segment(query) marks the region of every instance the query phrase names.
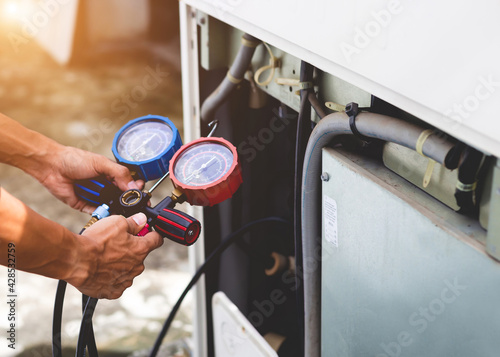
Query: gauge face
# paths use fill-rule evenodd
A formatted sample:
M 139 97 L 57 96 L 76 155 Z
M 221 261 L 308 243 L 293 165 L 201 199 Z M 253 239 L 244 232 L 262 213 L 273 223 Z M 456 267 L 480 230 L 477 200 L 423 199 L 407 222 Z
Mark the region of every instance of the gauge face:
M 123 131 L 118 139 L 116 147 L 118 153 L 123 159 L 134 162 L 141 162 L 153 159 L 163 154 L 172 142 L 174 134 L 170 126 L 165 123 L 160 121 L 151 120 L 139 122 L 129 127 Z
M 223 178 L 233 166 L 234 157 L 232 151 L 224 145 L 216 142 L 201 142 L 190 147 L 180 154 L 175 162 L 174 173 L 175 177 L 182 183 L 186 185 L 195 187 L 206 186 L 216 182 Z

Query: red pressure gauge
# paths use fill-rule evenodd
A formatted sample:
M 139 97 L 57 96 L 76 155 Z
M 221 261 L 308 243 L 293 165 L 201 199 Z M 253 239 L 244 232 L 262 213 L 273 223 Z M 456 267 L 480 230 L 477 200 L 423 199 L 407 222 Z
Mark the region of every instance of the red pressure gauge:
M 208 206 L 212 206 L 221 202 L 231 197 L 239 187 L 242 182 L 241 171 L 236 148 L 229 142 L 223 138 L 205 137 L 189 143 L 181 147 L 172 158 L 170 162 L 170 170 L 171 179 L 175 187 L 179 189 L 185 194 L 187 202 L 193 205 Z

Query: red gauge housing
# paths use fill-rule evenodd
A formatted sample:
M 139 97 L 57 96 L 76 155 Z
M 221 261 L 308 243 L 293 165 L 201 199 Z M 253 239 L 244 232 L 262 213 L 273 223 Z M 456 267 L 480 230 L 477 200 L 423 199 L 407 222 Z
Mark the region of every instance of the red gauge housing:
M 171 160 L 169 169 L 170 173 L 170 177 L 175 187 L 183 192 L 186 197 L 186 201 L 192 205 L 205 206 L 212 206 L 221 202 L 231 197 L 238 189 L 242 182 L 241 169 L 236 148 L 228 141 L 222 138 L 209 137 L 205 137 L 193 141 L 182 146 L 176 153 Z M 215 181 L 203 186 L 193 186 L 184 183 L 176 177 L 174 168 L 179 157 L 190 148 L 196 145 L 206 143 L 212 143 L 222 145 L 230 150 L 233 156 L 233 160 L 228 170 L 222 177 Z

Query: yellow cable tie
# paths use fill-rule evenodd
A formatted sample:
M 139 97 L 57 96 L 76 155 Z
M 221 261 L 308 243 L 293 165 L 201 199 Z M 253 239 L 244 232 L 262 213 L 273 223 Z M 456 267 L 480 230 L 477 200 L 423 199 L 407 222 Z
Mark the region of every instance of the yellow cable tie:
M 254 79 L 257 84 L 261 86 L 265 86 L 269 84 L 270 84 L 274 77 L 275 71 L 276 68 L 280 66 L 280 60 L 276 59 L 270 47 L 267 43 L 263 42 L 263 43 L 266 48 L 268 52 L 270 57 L 269 61 L 269 65 L 264 66 L 260 68 L 255 72 Z M 266 70 L 270 70 L 269 76 L 268 76 L 266 80 L 262 81 L 260 81 L 260 77 L 262 73 L 266 71 Z
M 252 48 L 256 48 L 262 42 L 258 41 L 253 41 L 249 40 L 244 37 L 242 37 L 241 40 L 242 45 L 246 47 Z
M 241 83 L 243 79 L 239 79 L 233 76 L 230 72 L 231 71 L 228 71 L 226 76 L 230 82 L 232 82 L 234 84 L 239 84 Z
M 426 157 L 423 153 L 423 146 L 425 142 L 434 132 L 432 129 L 427 129 L 422 132 L 417 140 L 416 147 L 416 151 L 421 155 L 425 157 Z
M 429 161 L 426 170 L 423 180 L 423 187 L 425 188 L 429 185 L 436 162 L 432 159 L 429 158 Z
M 325 105 L 327 108 L 333 111 L 340 112 L 344 112 L 346 108 L 345 106 L 337 103 L 331 102 L 326 102 Z
M 301 82 L 300 81 L 299 79 L 285 78 L 276 78 L 275 81 L 275 83 L 279 85 L 290 86 L 299 86 Z
M 464 192 L 469 192 L 474 191 L 477 187 L 477 181 L 471 184 L 465 184 L 459 181 L 457 181 L 456 188 L 461 191 Z
M 315 85 L 311 82 L 299 82 L 299 89 L 301 90 L 310 89 L 308 88 L 313 88 L 314 86 Z
M 417 140 L 416 147 L 416 151 L 422 156 L 427 157 L 427 156 L 423 154 L 423 146 L 425 142 L 434 132 L 432 129 L 427 129 L 422 132 Z M 436 163 L 433 159 L 429 158 L 429 160 L 423 180 L 423 187 L 425 188 L 429 185 L 432 175 Z

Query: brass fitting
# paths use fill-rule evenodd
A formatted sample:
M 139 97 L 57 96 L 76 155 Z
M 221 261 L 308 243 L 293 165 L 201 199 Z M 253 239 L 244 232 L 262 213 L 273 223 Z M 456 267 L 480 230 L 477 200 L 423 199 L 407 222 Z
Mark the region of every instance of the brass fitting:
M 89 228 L 95 223 L 99 220 L 98 219 L 97 217 L 92 217 L 85 226 L 84 228 L 85 230 Z

